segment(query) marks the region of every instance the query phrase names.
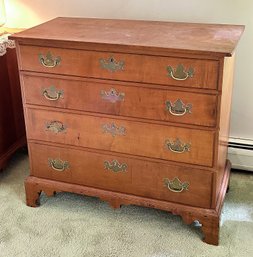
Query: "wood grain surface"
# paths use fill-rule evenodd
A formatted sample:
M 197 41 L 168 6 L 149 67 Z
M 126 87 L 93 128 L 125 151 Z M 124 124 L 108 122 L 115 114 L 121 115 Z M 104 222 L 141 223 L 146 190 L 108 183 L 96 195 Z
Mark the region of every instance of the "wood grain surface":
M 173 165 L 166 165 L 158 163 L 141 161 L 133 158 L 125 158 L 114 155 L 102 154 L 80 150 L 76 150 L 68 148 L 30 143 L 31 162 L 32 168 L 31 175 L 37 177 L 100 188 L 120 192 L 176 202 L 206 208 L 210 208 L 211 194 L 212 173 L 199 169 L 185 168 L 183 172 L 180 167 Z M 174 192 L 170 191 L 164 182 L 164 179 L 172 180 L 177 177 L 182 182 L 189 182 L 189 188 L 181 192 Z M 63 171 L 55 171 L 48 163 L 48 159 L 59 159 L 63 161 L 68 161 L 70 167 Z M 124 164 L 128 165 L 125 171 L 115 172 L 111 170 L 105 169 L 105 161 L 111 162 L 116 159 L 120 165 Z
M 165 89 L 146 88 L 144 85 L 140 84 L 136 87 L 130 86 L 125 86 L 120 82 L 110 82 L 106 81 L 98 83 L 85 80 L 73 80 L 73 77 L 55 77 L 51 74 L 50 78 L 37 74 L 33 76 L 22 75 L 24 95 L 26 104 L 32 104 L 59 108 L 62 109 L 78 110 L 101 113 L 119 116 L 142 118 L 153 120 L 174 122 L 176 123 L 191 124 L 203 126 L 214 127 L 217 123 L 217 95 L 185 92 Z M 177 116 L 170 113 L 166 102 L 170 101 L 174 105 L 179 98 L 185 104 L 184 108 L 189 105 L 192 106 L 190 113 L 186 113 L 182 116 Z M 52 96 L 57 97 L 57 92 L 62 92 L 61 97 L 57 100 L 49 100 L 42 94 L 46 90 L 49 95 L 53 86 L 54 89 Z M 120 98 L 111 98 L 105 99 L 101 93 L 106 93 L 110 95 L 112 89 L 116 90 L 116 95 L 123 95 L 122 99 Z
M 33 40 L 33 43 L 46 41 L 66 43 L 64 42 L 72 42 L 68 46 L 76 48 L 76 46 L 92 44 L 91 43 L 107 45 L 112 45 L 119 48 L 125 47 L 125 49 L 130 48 L 146 49 L 149 50 L 153 48 L 180 53 L 197 53 L 213 55 L 218 54 L 222 56 L 227 55 L 231 55 L 244 30 L 244 26 L 234 25 L 212 24 L 206 24 L 174 22 L 145 21 L 121 20 L 78 18 L 68 18 L 60 17 L 33 28 L 17 34 L 12 38 L 22 41 L 29 41 Z
M 39 140 L 45 140 L 45 141 L 78 146 L 124 153 L 135 155 L 143 156 L 194 164 L 202 165 L 212 167 L 213 165 L 213 152 L 215 132 L 195 129 L 188 129 L 170 126 L 165 126 L 153 124 L 108 118 L 96 116 L 82 115 L 71 113 L 56 112 L 51 110 L 29 109 L 27 111 L 27 118 L 26 122 L 27 128 L 27 135 L 28 139 Z M 190 144 L 190 150 L 182 153 L 176 153 L 169 150 L 166 146 L 167 139 L 173 142 L 178 138 L 183 144 Z M 47 129 L 47 124 L 55 121 L 60 122 L 67 130 L 57 133 L 51 130 Z M 104 130 L 104 126 L 112 127 L 112 125 L 116 125 L 115 134 L 109 132 Z M 121 133 L 120 128 L 124 128 L 125 134 Z
M 33 71 L 57 74 L 80 76 L 95 78 L 149 83 L 167 85 L 173 85 L 181 87 L 188 87 L 210 89 L 217 89 L 219 61 L 182 58 L 163 57 L 159 56 L 141 55 L 125 54 L 114 52 L 100 52 L 79 50 L 67 49 L 62 49 L 50 47 L 44 47 L 26 46 L 20 45 L 20 51 L 21 57 L 20 69 L 26 71 Z M 184 71 L 188 71 L 191 67 L 194 72 L 193 76 L 183 80 L 176 80 L 170 77 L 167 68 L 169 66 L 173 67 L 174 73 L 180 63 L 184 67 Z M 54 58 L 60 57 L 61 61 L 56 67 L 52 68 L 45 67 L 40 63 L 39 56 L 41 53 L 46 58 L 47 53 L 51 53 Z M 116 63 L 121 62 L 125 62 L 122 70 L 111 71 L 101 67 L 100 60 L 108 61 L 110 58 L 114 58 Z

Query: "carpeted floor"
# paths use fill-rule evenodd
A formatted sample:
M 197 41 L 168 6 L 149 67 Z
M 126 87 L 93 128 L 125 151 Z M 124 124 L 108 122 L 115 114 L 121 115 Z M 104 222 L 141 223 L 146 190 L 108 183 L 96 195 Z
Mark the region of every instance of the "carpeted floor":
M 23 181 L 28 172 L 29 167 L 27 155 L 18 152 L 12 160 L 6 170 L 0 174 L 0 257 L 7 257 L 52 257 L 141 257 L 208 257 L 212 256 L 219 257 L 253 257 L 253 173 L 242 173 L 232 172 L 230 190 L 226 198 L 221 221 L 220 238 L 220 246 L 213 246 L 206 244 L 201 241 L 202 234 L 197 226 L 188 226 L 183 223 L 180 217 L 158 210 L 134 206 L 125 206 L 118 210 L 111 209 L 107 204 L 95 198 L 66 193 L 59 193 L 56 197 L 48 198 L 44 194 L 41 198 L 41 205 L 38 209 L 25 206 L 25 199 Z

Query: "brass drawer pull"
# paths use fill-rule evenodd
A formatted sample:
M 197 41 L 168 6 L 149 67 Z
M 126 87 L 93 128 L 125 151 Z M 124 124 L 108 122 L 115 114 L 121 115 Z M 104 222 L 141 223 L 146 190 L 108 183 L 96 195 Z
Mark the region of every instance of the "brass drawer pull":
M 124 101 L 125 93 L 117 93 L 117 91 L 113 88 L 112 88 L 107 92 L 103 90 L 101 90 L 101 95 L 102 99 L 106 100 L 112 103 L 114 103 L 118 101 Z
M 188 143 L 182 143 L 178 138 L 174 141 L 170 140 L 166 140 L 165 143 L 166 148 L 172 152 L 176 153 L 180 153 L 189 152 L 190 150 L 191 145 Z
M 99 59 L 100 67 L 103 69 L 105 69 L 111 72 L 115 72 L 119 70 L 124 70 L 124 63 L 125 65 L 124 61 L 116 61 L 116 59 L 112 56 L 107 59 L 102 59 L 104 58 Z
M 60 159 L 53 159 L 49 158 L 48 161 L 49 166 L 53 169 L 57 171 L 63 172 L 64 171 L 67 169 L 69 169 L 70 166 L 68 161 L 63 161 Z
M 176 177 L 172 180 L 170 180 L 167 178 L 164 179 L 164 183 L 167 188 L 171 191 L 176 193 L 180 193 L 184 191 L 184 190 L 188 190 L 189 184 L 188 182 L 182 182 Z
M 170 77 L 174 79 L 174 80 L 178 80 L 181 81 L 185 80 L 189 78 L 192 78 L 194 74 L 194 70 L 191 66 L 188 70 L 188 71 L 185 70 L 183 65 L 181 64 L 179 64 L 174 72 L 174 69 L 170 66 L 167 67 L 168 75 Z
M 102 129 L 104 133 L 110 133 L 114 138 L 117 135 L 122 135 L 123 137 L 126 133 L 126 128 L 122 127 L 123 126 L 118 127 L 113 123 L 109 124 L 104 124 L 102 125 Z
M 104 160 L 104 168 L 108 170 L 110 170 L 116 173 L 119 172 L 125 172 L 127 171 L 127 167 L 128 167 L 126 163 L 124 163 L 120 164 L 117 160 L 112 160 L 111 162 L 106 160 L 105 162 Z
M 55 90 L 57 89 L 53 86 L 51 86 L 51 87 L 43 89 L 42 93 L 45 98 L 50 101 L 56 101 L 60 99 L 61 98 L 63 98 L 63 94 L 64 94 L 62 90 Z
M 46 130 L 56 133 L 61 133 L 66 132 L 66 127 L 62 122 L 58 121 L 48 121 L 50 122 L 46 122 L 45 127 L 46 125 Z
M 61 57 L 56 57 L 55 59 L 49 51 L 45 56 L 41 54 L 39 54 L 39 60 L 41 64 L 45 67 L 49 68 L 53 68 L 57 66 L 61 61 Z
M 172 114 L 174 116 L 182 116 L 188 113 L 190 114 L 191 112 L 192 104 L 184 104 L 181 99 L 177 99 L 175 103 L 174 101 L 174 105 L 171 101 L 166 101 L 166 107 L 170 114 Z

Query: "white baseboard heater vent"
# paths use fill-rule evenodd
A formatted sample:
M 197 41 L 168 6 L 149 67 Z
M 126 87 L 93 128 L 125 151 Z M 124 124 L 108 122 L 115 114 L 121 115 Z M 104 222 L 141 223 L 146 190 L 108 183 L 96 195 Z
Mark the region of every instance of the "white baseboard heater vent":
M 249 139 L 234 138 L 230 137 L 229 139 L 228 158 L 230 160 L 232 164 L 232 168 L 237 169 L 251 171 L 253 171 L 253 140 Z

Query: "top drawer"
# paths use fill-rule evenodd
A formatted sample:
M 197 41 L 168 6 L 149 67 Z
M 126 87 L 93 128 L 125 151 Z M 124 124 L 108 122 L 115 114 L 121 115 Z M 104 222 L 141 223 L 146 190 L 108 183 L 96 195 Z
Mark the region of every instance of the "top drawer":
M 187 87 L 210 89 L 216 89 L 218 77 L 218 61 L 168 57 L 115 53 L 67 49 L 28 46 L 20 45 L 20 51 L 21 55 L 20 68 L 21 70 L 41 72 L 89 77 L 115 80 L 139 82 Z

